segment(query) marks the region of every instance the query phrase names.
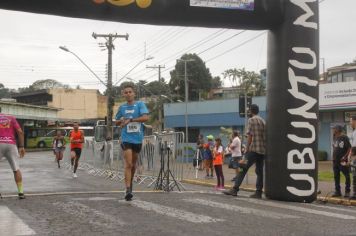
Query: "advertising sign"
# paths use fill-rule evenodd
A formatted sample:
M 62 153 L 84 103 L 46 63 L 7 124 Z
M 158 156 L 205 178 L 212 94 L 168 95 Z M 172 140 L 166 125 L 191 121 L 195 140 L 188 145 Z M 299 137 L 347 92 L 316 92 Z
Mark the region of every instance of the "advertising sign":
M 321 110 L 335 109 L 340 108 L 349 108 L 356 107 L 356 82 L 341 82 L 339 83 L 335 83 L 323 84 L 319 85 L 319 106 Z
M 222 8 L 232 9 L 249 10 L 254 10 L 254 0 L 190 0 L 190 5 L 192 6 L 203 7 Z

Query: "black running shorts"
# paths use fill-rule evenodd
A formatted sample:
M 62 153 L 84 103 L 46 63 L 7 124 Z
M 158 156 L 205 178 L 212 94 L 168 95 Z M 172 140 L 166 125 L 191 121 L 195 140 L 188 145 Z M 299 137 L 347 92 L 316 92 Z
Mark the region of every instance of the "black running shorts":
M 124 142 L 121 145 L 122 149 L 125 150 L 130 149 L 134 152 L 136 153 L 140 153 L 142 146 L 142 144 L 136 144 Z

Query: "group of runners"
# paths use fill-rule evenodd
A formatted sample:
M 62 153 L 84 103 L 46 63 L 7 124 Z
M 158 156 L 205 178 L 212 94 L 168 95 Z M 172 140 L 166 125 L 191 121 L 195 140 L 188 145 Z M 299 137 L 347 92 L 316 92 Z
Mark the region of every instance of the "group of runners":
M 136 164 L 140 152 L 142 148 L 142 143 L 144 136 L 144 130 L 143 123 L 149 120 L 149 113 L 145 104 L 140 101 L 135 101 L 135 88 L 133 84 L 126 84 L 123 88 L 123 95 L 127 102 L 119 107 L 118 111 L 115 117 L 117 125 L 121 127 L 121 146 L 124 152 L 125 166 L 125 183 L 126 189 L 125 196 L 125 200 L 131 201 L 133 197 L 133 192 L 132 184 L 136 169 Z M 25 199 L 22 182 L 22 175 L 19 166 L 18 158 L 22 158 L 25 156 L 24 141 L 24 133 L 15 117 L 0 113 L 0 158 L 5 157 L 8 161 L 14 174 L 15 181 L 17 186 L 19 199 Z M 71 155 L 71 170 L 73 170 L 73 178 L 77 178 L 77 171 L 83 145 L 84 141 L 84 133 L 79 128 L 79 123 L 74 122 L 73 129 L 69 135 Z M 53 149 L 56 156 L 56 161 L 59 169 L 66 145 L 66 142 L 62 133 L 59 130 L 53 140 Z

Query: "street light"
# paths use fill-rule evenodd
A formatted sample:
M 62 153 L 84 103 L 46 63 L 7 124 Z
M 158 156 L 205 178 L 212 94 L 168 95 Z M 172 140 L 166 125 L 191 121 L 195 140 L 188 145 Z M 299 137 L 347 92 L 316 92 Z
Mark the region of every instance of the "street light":
M 107 84 L 101 80 L 99 76 L 82 60 L 78 55 L 68 49 L 67 47 L 63 46 L 59 46 L 60 49 L 67 52 L 72 54 L 73 55 L 88 69 L 106 88 L 107 86 Z
M 179 59 L 176 61 L 180 61 L 184 62 L 185 73 L 184 77 L 185 83 L 185 132 L 186 137 L 185 140 L 187 144 L 189 140 L 188 137 L 188 105 L 187 107 L 188 101 L 188 88 L 187 71 L 187 62 L 191 62 L 195 61 L 194 59 L 182 60 L 184 59 Z
M 154 59 L 154 57 L 152 56 L 150 56 L 140 61 L 131 69 L 123 76 L 113 85 L 115 86 L 121 81 L 127 77 L 128 74 L 129 76 L 129 72 L 130 73 L 137 67 L 142 63 L 149 60 Z

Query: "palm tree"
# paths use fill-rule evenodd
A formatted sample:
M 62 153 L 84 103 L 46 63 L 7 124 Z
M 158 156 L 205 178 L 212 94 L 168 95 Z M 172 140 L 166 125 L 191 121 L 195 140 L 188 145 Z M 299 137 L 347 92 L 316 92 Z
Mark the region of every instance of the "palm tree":
M 246 92 L 249 95 L 256 96 L 260 96 L 265 95 L 265 90 L 264 85 L 260 79 L 260 75 L 256 73 L 253 71 L 246 71 L 245 68 L 241 68 L 243 69 L 232 69 L 226 70 L 223 74 L 224 79 L 229 79 L 233 86 L 238 87 L 240 91 Z

